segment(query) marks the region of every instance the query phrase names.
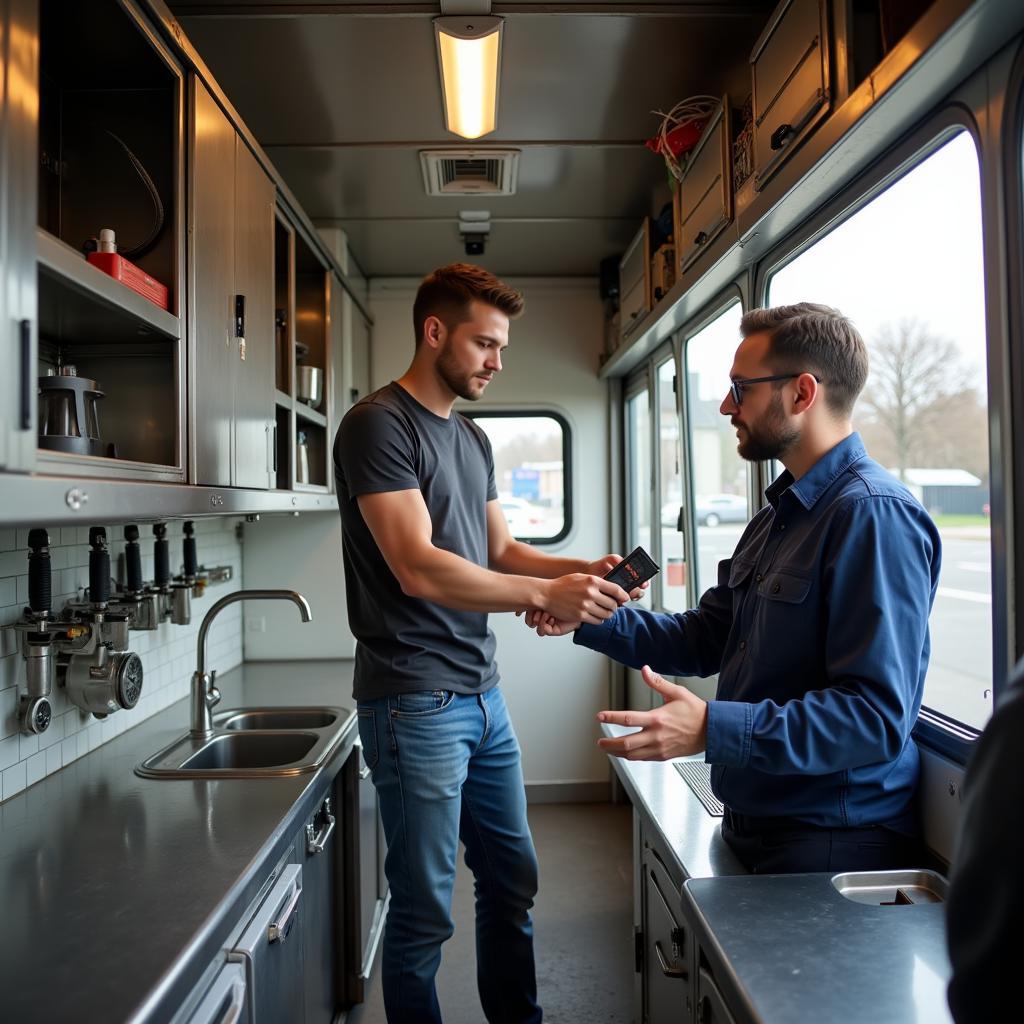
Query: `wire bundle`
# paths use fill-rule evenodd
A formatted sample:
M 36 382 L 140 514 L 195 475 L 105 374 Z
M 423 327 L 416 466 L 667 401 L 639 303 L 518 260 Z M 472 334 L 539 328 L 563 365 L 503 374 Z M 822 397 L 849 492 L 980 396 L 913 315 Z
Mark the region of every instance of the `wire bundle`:
M 681 181 L 683 176 L 683 163 L 679 158 L 695 146 L 707 122 L 721 104 L 721 97 L 698 95 L 681 100 L 667 113 L 657 110 L 651 112 L 662 118 L 657 134 L 646 145 L 663 156 L 670 175 L 677 181 Z

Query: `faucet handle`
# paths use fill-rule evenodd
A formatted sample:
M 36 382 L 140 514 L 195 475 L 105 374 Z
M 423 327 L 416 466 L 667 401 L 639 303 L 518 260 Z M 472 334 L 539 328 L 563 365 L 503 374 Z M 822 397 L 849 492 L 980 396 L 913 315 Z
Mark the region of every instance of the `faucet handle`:
M 209 673 L 209 681 L 207 701 L 208 706 L 212 708 L 220 702 L 221 698 L 221 694 L 215 683 L 217 670 L 214 670 Z

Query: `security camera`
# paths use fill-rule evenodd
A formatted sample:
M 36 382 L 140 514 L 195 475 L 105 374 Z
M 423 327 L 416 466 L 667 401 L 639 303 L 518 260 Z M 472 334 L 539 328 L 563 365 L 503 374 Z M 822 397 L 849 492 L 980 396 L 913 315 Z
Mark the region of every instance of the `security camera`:
M 481 233 L 472 233 L 463 235 L 465 247 L 465 252 L 467 256 L 478 256 L 484 254 L 486 235 Z

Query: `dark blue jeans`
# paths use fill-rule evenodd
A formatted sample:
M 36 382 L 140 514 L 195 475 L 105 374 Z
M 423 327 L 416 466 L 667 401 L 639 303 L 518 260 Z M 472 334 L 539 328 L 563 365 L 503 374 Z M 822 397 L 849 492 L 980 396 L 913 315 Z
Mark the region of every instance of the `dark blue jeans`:
M 385 867 L 392 896 L 383 939 L 382 978 L 386 1016 L 392 1024 L 441 1024 L 435 982 L 443 944 L 454 932 L 450 911 L 459 839 L 465 845 L 465 861 L 475 877 L 477 977 L 483 1011 L 490 1024 L 533 1024 L 543 1018 L 537 1000 L 530 908 L 537 890 L 537 859 L 528 826 L 519 746 L 498 687 L 479 695 L 463 695 L 440 689 L 358 702 L 359 732 L 378 797 L 388 847 Z

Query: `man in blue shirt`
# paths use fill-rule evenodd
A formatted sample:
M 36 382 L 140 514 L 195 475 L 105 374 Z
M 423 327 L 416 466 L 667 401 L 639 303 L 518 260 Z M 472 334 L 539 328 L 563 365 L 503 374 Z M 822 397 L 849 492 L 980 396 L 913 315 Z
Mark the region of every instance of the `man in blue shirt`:
M 677 615 L 624 607 L 600 625 L 557 622 L 539 612 L 527 617 L 543 636 L 575 632 L 575 641 L 642 671 L 645 681 L 665 698 L 665 705 L 649 712 L 601 712 L 600 721 L 641 727 L 639 732 L 599 742 L 606 752 L 629 759 L 659 760 L 705 752 L 713 789 L 726 806 L 722 834 L 750 871 L 769 872 L 890 868 L 916 860 L 918 751 L 910 735 L 920 708 L 930 648 L 928 621 L 940 568 L 940 538 L 926 511 L 903 485 L 869 457 L 851 423 L 852 409 L 868 375 L 868 356 L 863 340 L 850 321 L 829 306 L 802 304 L 747 312 L 731 373 L 732 384 L 719 410 L 736 428 L 739 455 L 748 460 L 779 459 L 786 469 L 766 491 L 768 503 L 747 525 L 732 558 L 719 563 L 719 579 L 693 610 Z M 719 673 L 716 699 L 706 702 L 655 674 L 712 676 Z

